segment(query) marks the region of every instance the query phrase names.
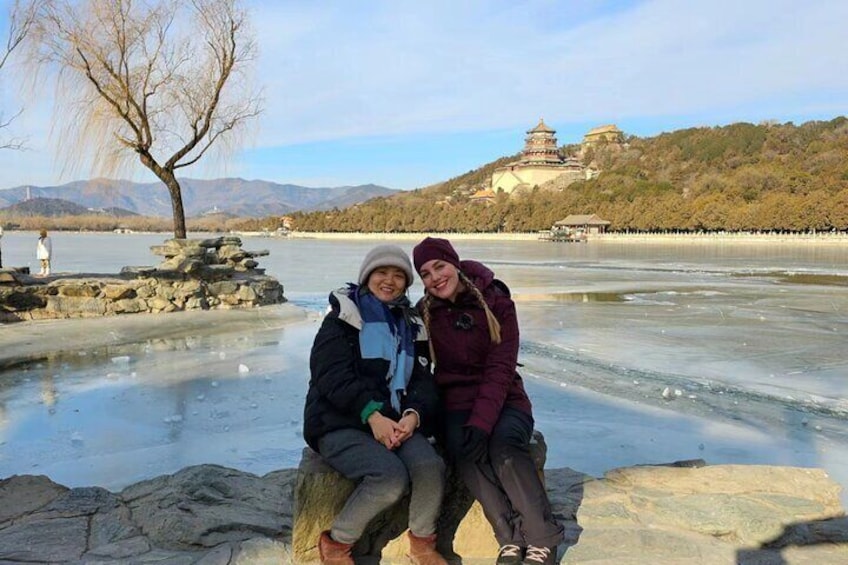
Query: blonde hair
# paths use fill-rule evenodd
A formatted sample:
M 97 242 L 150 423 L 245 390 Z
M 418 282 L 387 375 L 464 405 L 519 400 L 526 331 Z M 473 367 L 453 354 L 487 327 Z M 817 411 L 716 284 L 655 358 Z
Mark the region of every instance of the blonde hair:
M 501 327 L 499 322 L 492 312 L 485 300 L 481 292 L 471 281 L 465 274 L 457 270 L 460 282 L 473 294 L 477 302 L 485 312 L 491 342 L 495 344 L 500 344 L 502 340 L 501 335 Z M 431 330 L 430 332 L 431 318 L 430 308 L 432 303 L 432 294 L 426 293 L 421 302 L 421 316 L 429 337 L 428 343 L 431 357 L 431 362 L 435 364 L 436 359 Z

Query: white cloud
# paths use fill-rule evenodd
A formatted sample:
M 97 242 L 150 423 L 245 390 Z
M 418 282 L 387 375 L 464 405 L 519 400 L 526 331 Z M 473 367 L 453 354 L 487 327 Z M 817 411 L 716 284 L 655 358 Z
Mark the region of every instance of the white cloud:
M 542 115 L 552 122 L 619 119 L 623 117 L 716 114 L 771 99 L 828 89 L 838 92 L 843 102 L 848 95 L 848 67 L 841 49 L 844 22 L 848 20 L 848 2 L 687 2 L 661 0 L 638 3 L 625 11 L 613 12 L 571 25 L 568 2 L 493 3 L 431 3 L 376 2 L 366 13 L 332 1 L 293 15 L 280 7 L 257 18 L 261 45 L 275 45 L 262 56 L 260 76 L 268 78 L 268 108 L 260 144 L 269 145 L 345 136 L 498 128 L 525 125 Z M 278 35 L 278 17 L 290 22 Z M 297 33 L 283 36 L 293 25 Z

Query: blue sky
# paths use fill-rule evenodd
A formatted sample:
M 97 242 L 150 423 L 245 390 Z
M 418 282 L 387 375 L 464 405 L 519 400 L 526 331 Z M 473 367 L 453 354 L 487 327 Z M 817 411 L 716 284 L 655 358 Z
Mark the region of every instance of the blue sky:
M 613 122 L 630 135 L 649 136 L 681 128 L 769 120 L 801 122 L 848 114 L 848 58 L 844 54 L 848 1 L 758 0 L 541 0 L 315 1 L 249 0 L 259 51 L 255 76 L 265 92 L 265 109 L 254 134 L 241 151 L 226 160 L 205 159 L 183 174 L 200 179 L 230 176 L 312 186 L 334 186 L 373 183 L 400 189 L 418 188 L 452 177 L 522 149 L 524 133 L 542 118 L 556 131 L 560 143 L 578 142 L 589 128 Z M 14 65 L 0 71 L 0 107 L 6 115 L 24 109 L 9 132 L 30 138 L 26 152 L 0 151 L 0 189 L 26 184 L 49 185 L 96 176 L 89 170 L 62 171 L 50 130 L 52 106 L 48 91 L 43 99 L 23 100 L 17 91 Z M 140 165 L 129 178 L 145 182 L 156 179 Z M 6 10 L 12 0 L 0 0 Z

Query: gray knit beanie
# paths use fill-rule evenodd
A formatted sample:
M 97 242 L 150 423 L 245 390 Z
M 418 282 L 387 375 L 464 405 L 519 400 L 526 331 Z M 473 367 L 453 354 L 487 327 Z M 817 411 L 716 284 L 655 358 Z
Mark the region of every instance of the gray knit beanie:
M 370 275 L 376 268 L 390 266 L 402 269 L 406 276 L 407 288 L 412 284 L 414 275 L 410 259 L 406 253 L 399 246 L 386 244 L 382 244 L 375 247 L 368 252 L 362 262 L 360 268 L 358 280 L 358 284 L 362 286 L 366 285 Z

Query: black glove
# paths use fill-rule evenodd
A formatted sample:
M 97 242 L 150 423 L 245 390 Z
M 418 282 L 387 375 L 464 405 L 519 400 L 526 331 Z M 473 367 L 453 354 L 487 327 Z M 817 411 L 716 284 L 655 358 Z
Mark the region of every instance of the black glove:
M 474 426 L 467 426 L 464 431 L 464 439 L 462 449 L 464 458 L 470 461 L 477 462 L 481 462 L 486 458 L 488 450 L 488 434 L 481 429 Z

